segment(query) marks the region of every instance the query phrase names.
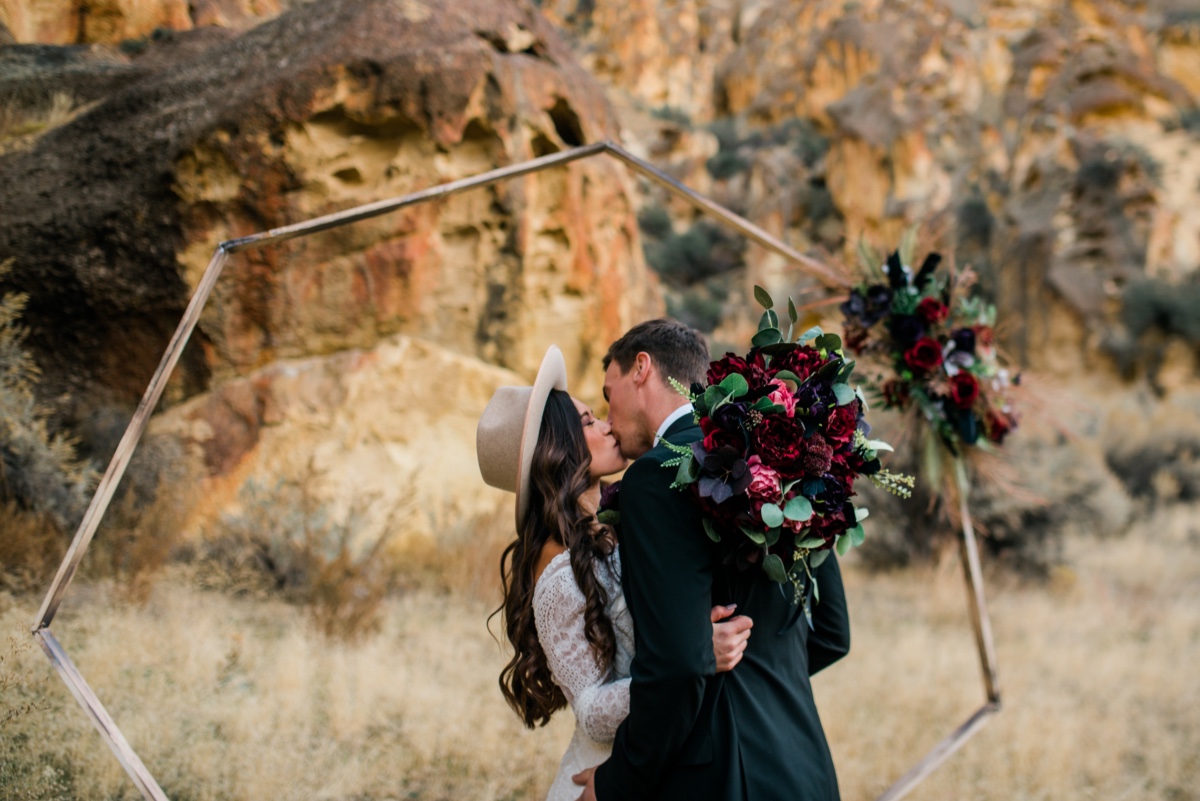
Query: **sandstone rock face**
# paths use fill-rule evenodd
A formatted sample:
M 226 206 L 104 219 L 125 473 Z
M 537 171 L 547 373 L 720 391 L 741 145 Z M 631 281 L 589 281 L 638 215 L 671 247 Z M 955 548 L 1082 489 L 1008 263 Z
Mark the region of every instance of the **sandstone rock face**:
M 45 371 L 43 394 L 57 421 L 79 433 L 95 458 L 105 459 L 144 386 L 218 242 L 434 185 L 616 134 L 615 120 L 601 89 L 579 66 L 554 30 L 525 2 L 436 4 L 419 0 L 344 0 L 303 6 L 244 34 L 156 61 L 154 49 L 135 60 L 143 75 L 24 148 L 0 157 L 0 259 L 16 258 L 9 287 L 30 293 L 31 344 Z M 211 483 L 216 506 L 249 474 L 313 453 L 332 488 L 389 481 L 389 470 L 426 465 L 418 485 L 461 499 L 431 507 L 428 529 L 450 524 L 443 508 L 475 515 L 478 497 L 495 506 L 473 466 L 473 423 L 498 379 L 530 381 L 549 343 L 564 347 L 576 392 L 595 399 L 601 378 L 598 359 L 625 327 L 662 309 L 656 282 L 644 267 L 627 173 L 613 161 L 601 157 L 277 246 L 231 257 L 168 392 L 160 428 L 176 432 Z M 373 443 L 364 451 L 349 440 Z
M 507 524 L 513 495 L 481 485 L 476 464 L 474 434 L 480 413 L 497 386 L 523 383 L 523 377 L 416 338 L 398 334 L 381 340 L 368 350 L 349 349 L 328 356 L 275 362 L 247 376 L 236 378 L 157 417 L 147 435 L 148 450 L 165 439 L 193 465 L 204 465 L 205 490 L 192 517 L 197 525 L 237 508 L 238 490 L 249 479 L 268 490 L 278 481 L 309 480 L 335 516 L 346 514 L 353 503 L 368 504 L 367 529 L 355 533 L 366 540 L 385 532 L 397 548 L 420 538 L 462 543 L 469 538 L 471 522 L 499 514 Z M 429 387 L 444 376 L 455 389 L 430 403 Z
M 729 120 L 720 157 L 733 166 L 711 187 L 715 196 L 802 248 L 820 248 L 851 261 L 860 236 L 882 244 L 894 242 L 907 225 L 932 221 L 942 247 L 978 269 L 1008 317 L 1018 320 L 1011 344 L 1026 364 L 1063 369 L 1083 357 L 1106 369 L 1098 351 L 1105 348 L 1127 283 L 1149 277 L 1178 283 L 1200 269 L 1200 217 L 1194 202 L 1200 157 L 1193 112 L 1200 99 L 1200 20 L 1193 3 L 1043 2 L 776 0 L 669 3 L 649 0 L 635 4 L 548 4 L 577 37 L 582 58 L 636 111 L 674 104 L 692 116 L 679 129 L 707 120 Z M 775 258 L 750 247 L 746 289 L 757 279 L 780 291 L 795 288 L 798 277 Z M 663 160 L 695 168 L 691 139 L 677 134 L 655 138 L 646 150 L 684 147 Z M 674 63 L 691 70 L 691 94 L 667 88 Z M 664 38 L 655 25 L 678 14 L 682 32 Z M 734 323 L 716 332 L 733 340 L 745 332 Z M 647 129 L 636 113 L 624 115 L 639 134 Z M 800 124 L 808 133 L 786 132 Z
M 7 25 L 17 42 L 60 45 L 75 44 L 113 44 L 148 37 L 157 30 L 183 31 L 198 27 L 213 26 L 242 29 L 277 15 L 283 5 L 277 0 L 156 0 L 148 3 L 144 0 L 0 0 L 0 24 Z

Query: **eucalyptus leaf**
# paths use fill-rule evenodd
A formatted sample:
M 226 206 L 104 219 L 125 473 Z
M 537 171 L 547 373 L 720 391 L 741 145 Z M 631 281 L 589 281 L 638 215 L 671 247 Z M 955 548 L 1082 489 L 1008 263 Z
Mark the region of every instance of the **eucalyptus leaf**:
M 813 596 L 814 601 L 818 603 L 820 602 L 819 586 L 814 576 L 812 580 Z
M 797 384 L 802 383 L 800 379 L 794 372 L 786 370 L 779 370 L 774 376 L 775 380 L 790 381 Z
M 863 507 L 859 507 L 855 509 L 856 522 L 860 522 L 868 518 L 870 513 L 868 508 Z
M 828 557 L 831 552 L 829 549 L 812 552 L 809 557 L 809 567 L 813 570 L 817 569 Z
M 813 508 L 811 502 L 806 498 L 802 496 L 797 496 L 787 501 L 784 507 L 784 516 L 789 520 L 797 522 L 807 522 L 813 515 Z
M 799 542 L 796 547 L 799 549 L 814 550 L 820 548 L 825 544 L 825 540 L 819 537 L 809 537 Z
M 758 411 L 763 412 L 775 405 L 770 399 L 771 398 L 765 396 L 760 398 L 752 404 L 751 409 Z
M 832 353 L 841 349 L 842 345 L 842 339 L 836 334 L 828 333 L 820 335 L 815 341 L 814 346 L 821 350 Z
M 761 331 L 771 328 L 779 329 L 779 322 L 778 315 L 772 310 L 768 309 L 762 316 L 757 329 Z
M 741 530 L 751 541 L 760 546 L 765 544 L 766 540 L 766 536 L 764 532 L 759 531 L 743 526 L 738 526 Z
M 703 398 L 704 404 L 710 412 L 715 410 L 716 406 L 728 395 L 720 386 L 710 386 L 705 391 Z
M 860 523 L 847 531 L 847 533 L 850 537 L 854 546 L 857 547 L 862 545 L 865 539 L 865 532 L 864 528 Z
M 707 517 L 702 520 L 703 527 L 708 538 L 714 542 L 719 543 L 721 540 L 720 536 L 712 522 Z
M 720 383 L 720 388 L 728 393 L 728 397 L 735 398 L 743 396 L 749 391 L 749 387 L 748 383 L 744 377 L 737 373 L 729 373 Z
M 680 457 L 682 460 L 679 466 L 674 483 L 680 486 L 686 486 L 692 484 L 699 478 L 700 470 L 700 466 L 693 456 L 690 452 L 688 454 Z
M 848 384 L 841 383 L 831 385 L 839 406 L 844 406 L 853 402 L 856 398 L 854 391 Z
M 894 452 L 894 448 L 884 440 L 869 440 L 867 443 L 867 447 L 872 450 L 877 451 Z
M 782 560 L 778 555 L 768 553 L 763 562 L 764 571 L 771 580 L 781 584 L 787 581 L 787 577 L 786 569 Z
M 863 392 L 861 387 L 855 387 L 855 393 L 862 404 L 863 410 L 864 413 L 869 411 L 870 407 L 864 392 Z
M 765 503 L 761 510 L 761 515 L 764 523 L 768 526 L 773 528 L 781 526 L 785 520 L 783 510 L 777 505 L 773 503 Z
M 774 357 L 793 350 L 797 347 L 794 343 L 783 341 L 770 345 L 760 346 L 760 352 L 764 355 Z
M 839 536 L 835 544 L 835 548 L 839 556 L 844 556 L 851 549 L 851 538 L 844 534 Z
M 812 478 L 808 479 L 804 479 L 801 485 L 801 494 L 809 498 L 813 498 L 825 491 L 826 487 L 824 480 L 820 478 Z
M 781 533 L 781 528 L 777 527 L 771 527 L 766 533 L 765 546 L 769 548 L 774 546 L 779 540 Z
M 783 334 L 776 328 L 768 328 L 760 331 L 753 336 L 751 340 L 752 345 L 756 347 L 762 347 L 781 343 L 783 339 Z
M 798 311 L 793 300 L 789 296 L 788 301 L 788 314 L 790 321 L 793 325 L 797 323 L 799 319 Z
M 774 305 L 773 300 L 768 292 L 762 286 L 754 285 L 754 296 L 757 302 L 765 309 L 771 309 Z
M 823 330 L 818 326 L 814 326 L 802 334 L 797 341 L 800 344 L 804 344 L 816 339 L 824 334 Z

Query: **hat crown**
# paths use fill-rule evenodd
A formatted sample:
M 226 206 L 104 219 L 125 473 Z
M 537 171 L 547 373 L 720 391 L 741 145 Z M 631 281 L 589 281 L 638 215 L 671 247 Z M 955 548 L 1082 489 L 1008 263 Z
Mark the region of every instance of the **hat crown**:
M 516 523 L 519 531 L 529 504 L 530 490 L 529 475 L 547 401 L 552 390 L 567 391 L 567 374 L 562 352 L 552 344 L 546 353 L 532 387 L 501 387 L 497 389 L 480 419 L 477 429 L 477 456 L 482 477 L 489 486 L 516 493 Z
M 500 387 L 496 391 L 480 419 L 477 431 L 477 455 L 483 479 L 489 486 L 516 493 L 525 420 L 532 394 L 532 387 Z

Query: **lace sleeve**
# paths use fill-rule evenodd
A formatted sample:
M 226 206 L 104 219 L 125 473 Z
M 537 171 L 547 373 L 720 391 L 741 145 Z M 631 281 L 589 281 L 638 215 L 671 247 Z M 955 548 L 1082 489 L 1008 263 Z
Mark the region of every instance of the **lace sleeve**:
M 534 608 L 537 633 L 555 681 L 563 690 L 572 707 L 578 722 L 588 736 L 597 742 L 611 742 L 620 723 L 627 717 L 629 708 L 629 678 L 609 682 L 612 666 L 599 667 L 585 635 L 584 611 L 585 601 L 572 573 L 568 558 L 563 558 L 548 566 L 535 592 Z

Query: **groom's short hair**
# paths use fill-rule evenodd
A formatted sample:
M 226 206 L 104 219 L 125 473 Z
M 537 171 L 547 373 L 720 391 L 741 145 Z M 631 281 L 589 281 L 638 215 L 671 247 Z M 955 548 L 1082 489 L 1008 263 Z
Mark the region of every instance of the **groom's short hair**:
M 693 383 L 704 383 L 709 363 L 709 350 L 703 336 L 696 330 L 676 320 L 669 318 L 661 318 L 637 324 L 611 345 L 603 360 L 605 371 L 613 361 L 618 364 L 623 374 L 631 369 L 639 352 L 647 353 L 663 375 L 664 381 L 672 377 L 687 386 Z

